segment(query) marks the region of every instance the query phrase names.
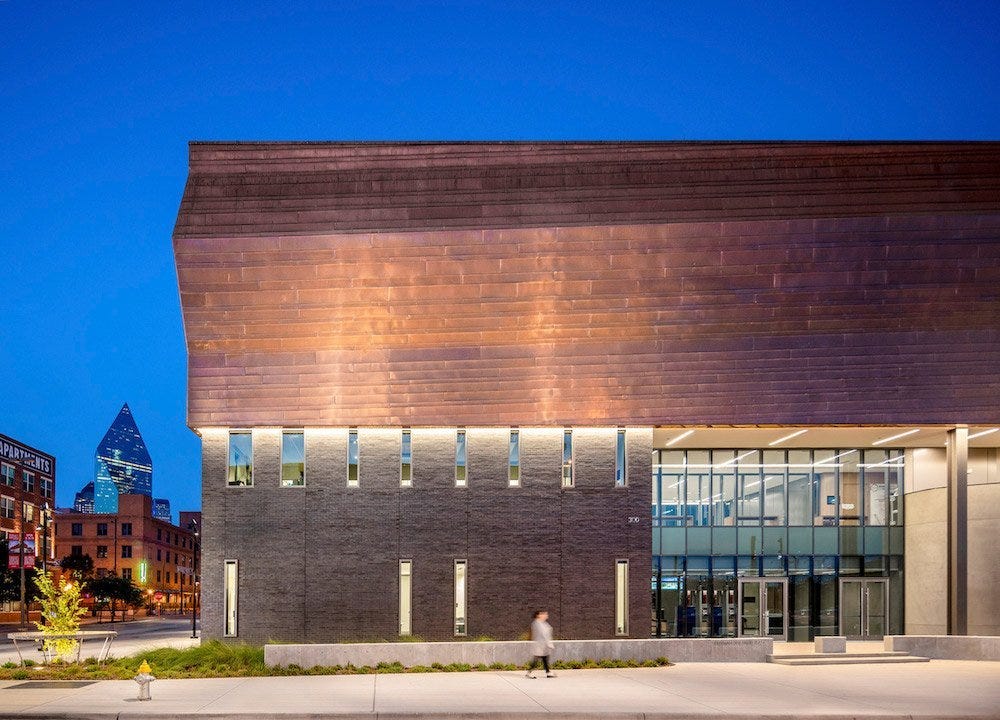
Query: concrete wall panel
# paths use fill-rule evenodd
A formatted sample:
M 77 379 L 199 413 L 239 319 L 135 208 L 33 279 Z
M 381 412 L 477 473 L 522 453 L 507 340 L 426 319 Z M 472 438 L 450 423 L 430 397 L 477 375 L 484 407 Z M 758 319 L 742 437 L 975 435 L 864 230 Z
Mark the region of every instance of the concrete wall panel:
M 969 492 L 968 564 L 969 606 L 968 631 L 970 635 L 1000 635 L 1000 558 L 997 551 L 997 540 L 1000 536 L 1000 483 L 970 485 Z
M 905 598 L 905 633 L 910 634 L 938 634 L 947 632 L 947 497 L 946 490 L 942 488 L 922 491 L 905 495 L 905 564 L 904 568 Z

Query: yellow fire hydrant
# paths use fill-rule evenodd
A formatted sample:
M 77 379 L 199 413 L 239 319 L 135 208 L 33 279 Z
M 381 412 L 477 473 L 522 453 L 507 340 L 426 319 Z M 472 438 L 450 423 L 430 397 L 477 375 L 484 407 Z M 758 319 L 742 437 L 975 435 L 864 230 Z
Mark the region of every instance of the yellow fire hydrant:
M 133 678 L 139 685 L 139 689 L 138 700 L 142 701 L 151 700 L 150 689 L 150 683 L 156 679 L 151 673 L 151 668 L 145 659 L 138 669 L 138 674 Z

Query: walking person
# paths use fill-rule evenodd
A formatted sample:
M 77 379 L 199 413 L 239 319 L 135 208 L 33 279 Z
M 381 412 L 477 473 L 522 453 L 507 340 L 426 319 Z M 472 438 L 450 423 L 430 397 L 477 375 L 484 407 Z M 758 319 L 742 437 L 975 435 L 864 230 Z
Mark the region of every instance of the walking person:
M 554 648 L 552 628 L 548 621 L 548 611 L 540 610 L 534 612 L 531 627 L 532 659 L 529 664 L 526 675 L 527 678 L 534 679 L 533 671 L 539 663 L 543 666 L 547 678 L 556 677 L 549 667 L 549 656 Z

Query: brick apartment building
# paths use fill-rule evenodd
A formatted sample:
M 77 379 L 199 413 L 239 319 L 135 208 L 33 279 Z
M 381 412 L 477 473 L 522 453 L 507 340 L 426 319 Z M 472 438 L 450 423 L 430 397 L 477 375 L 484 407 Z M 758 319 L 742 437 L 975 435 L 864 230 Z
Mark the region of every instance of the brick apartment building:
M 0 537 L 3 557 L 7 556 L 7 537 L 19 537 L 22 532 L 35 538 L 36 556 L 25 563 L 40 567 L 44 564 L 43 559 L 50 560 L 56 557 L 51 518 L 46 521 L 43 517 L 45 510 L 53 506 L 55 494 L 55 457 L 4 435 L 0 435 Z
M 994 550 L 1000 523 L 1000 143 L 668 143 L 648 142 L 240 143 L 191 143 L 189 173 L 173 236 L 188 355 L 188 424 L 202 440 L 204 638 L 299 641 L 521 635 L 533 609 L 546 607 L 561 638 L 761 636 L 797 640 L 836 634 L 872 640 L 890 632 L 1000 634 L 1000 569 Z
M 85 513 L 59 509 L 55 519 L 55 534 L 61 559 L 68 555 L 89 555 L 94 563 L 95 574 L 100 577 L 110 573 L 129 578 L 151 597 L 163 597 L 159 604 L 166 609 L 184 609 L 190 607 L 195 564 L 195 542 L 193 532 L 183 523 L 179 526 L 153 516 L 153 500 L 149 495 L 135 494 L 119 495 L 117 514 Z M 199 513 L 183 513 L 189 521 Z

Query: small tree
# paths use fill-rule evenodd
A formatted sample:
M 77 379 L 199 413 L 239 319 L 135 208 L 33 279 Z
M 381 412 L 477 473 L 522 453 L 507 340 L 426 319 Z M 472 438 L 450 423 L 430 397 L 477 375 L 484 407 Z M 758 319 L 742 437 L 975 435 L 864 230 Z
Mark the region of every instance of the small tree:
M 43 621 L 35 624 L 46 635 L 73 633 L 79 631 L 81 617 L 86 611 L 81 605 L 81 587 L 79 582 L 68 581 L 60 586 L 54 572 L 48 574 L 38 573 L 36 580 L 40 594 Z M 77 641 L 72 639 L 43 639 L 44 647 L 57 657 L 68 658 L 77 650 Z
M 17 602 L 20 598 L 20 569 L 8 569 L 8 550 L 6 542 L 0 542 L 0 604 L 11 602 Z M 26 583 L 26 600 L 30 603 L 38 597 L 38 591 L 35 581 L 36 569 L 27 569 L 25 573 Z
M 144 600 L 142 591 L 130 579 L 110 574 L 106 576 L 89 582 L 88 588 L 95 598 L 95 602 L 101 604 L 110 603 L 113 622 L 118 602 L 121 602 L 125 608 L 141 606 Z
M 92 576 L 94 567 L 93 559 L 87 554 L 82 555 L 69 555 L 63 558 L 59 564 L 61 568 L 71 574 L 78 580 L 84 580 Z
M 0 604 L 18 601 L 20 596 L 19 585 L 19 579 L 14 571 L 10 571 L 6 569 L 6 565 L 0 569 Z

